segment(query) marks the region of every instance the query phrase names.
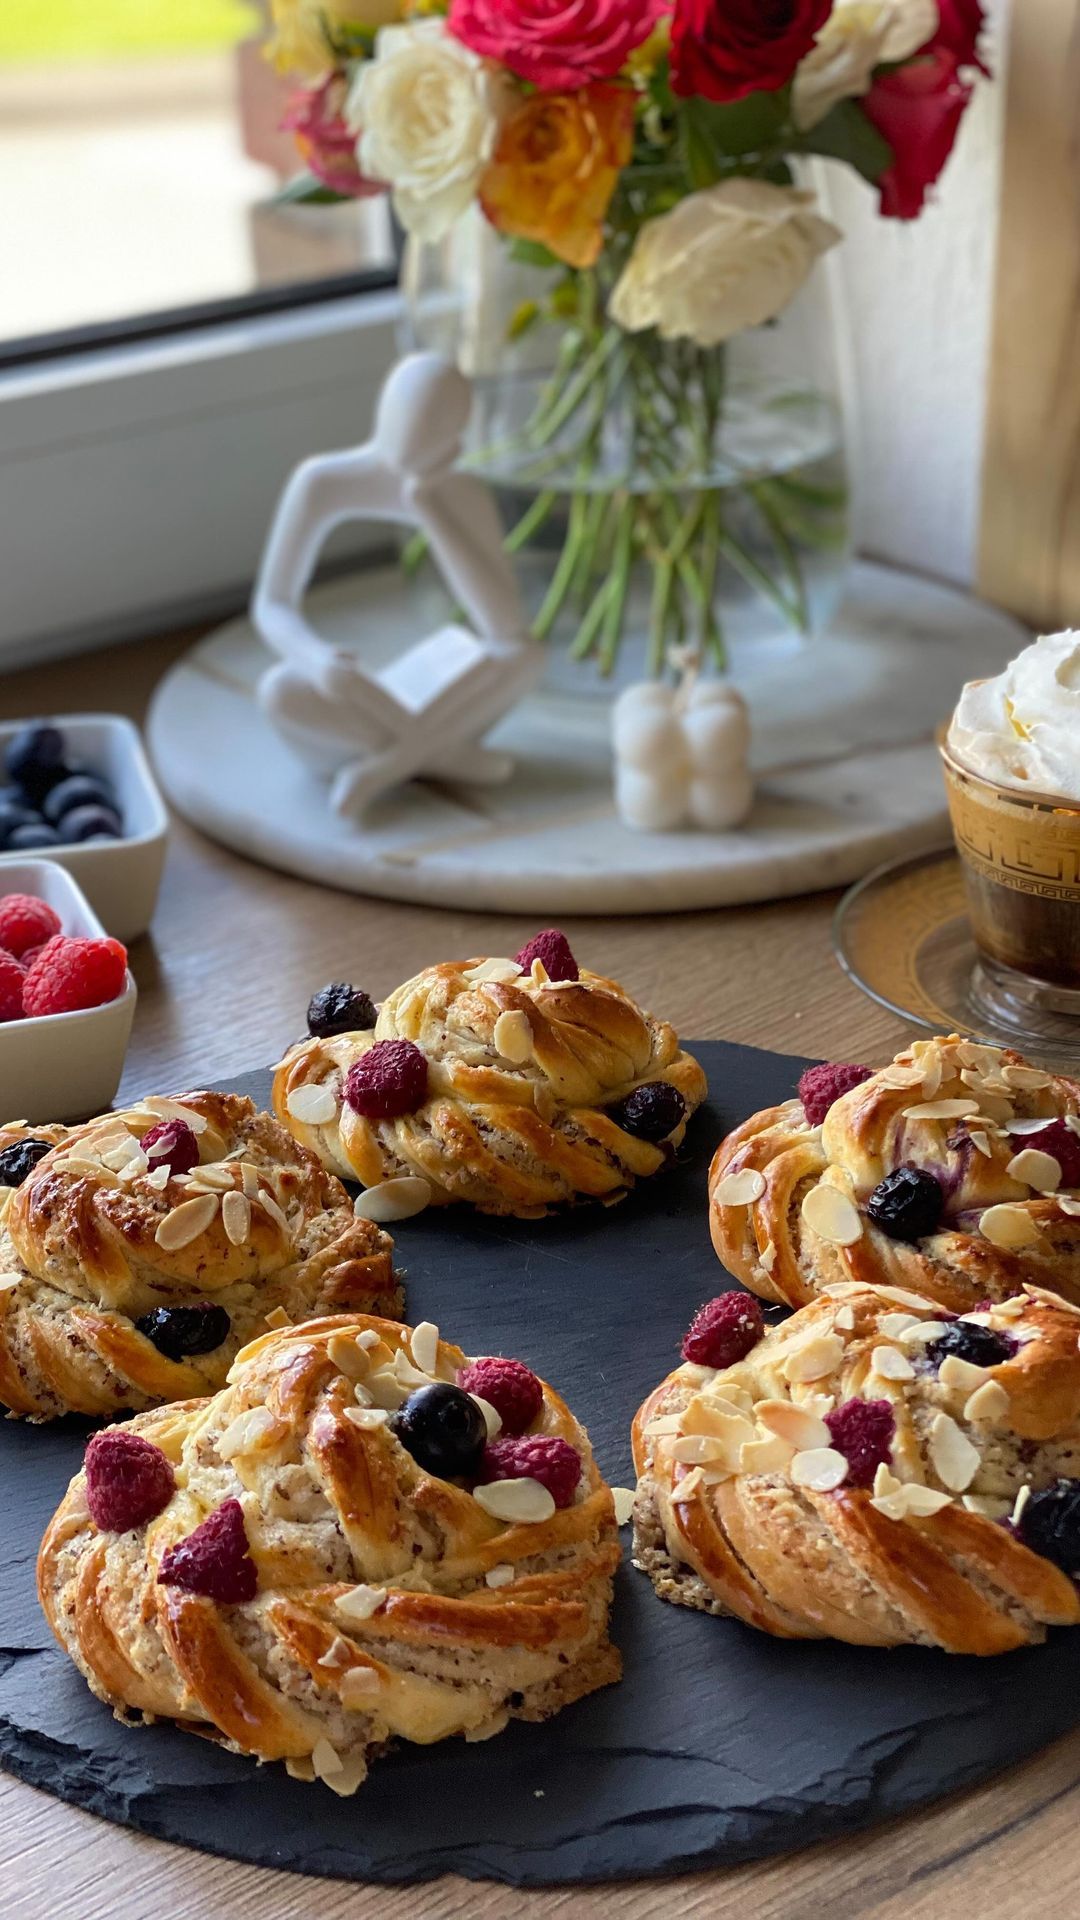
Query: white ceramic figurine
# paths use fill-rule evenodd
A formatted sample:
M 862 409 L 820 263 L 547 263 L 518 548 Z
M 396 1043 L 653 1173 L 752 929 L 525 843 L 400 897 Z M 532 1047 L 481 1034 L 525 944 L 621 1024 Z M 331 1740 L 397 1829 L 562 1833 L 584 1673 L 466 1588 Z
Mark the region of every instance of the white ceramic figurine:
M 259 682 L 259 702 L 275 727 L 307 764 L 331 778 L 331 804 L 342 815 L 357 817 L 386 790 L 417 776 L 472 783 L 506 779 L 513 768 L 509 758 L 481 744 L 486 733 L 532 685 L 543 669 L 544 649 L 531 640 L 492 497 L 479 480 L 455 470 L 472 401 L 469 383 L 436 354 L 415 354 L 397 365 L 382 390 L 372 440 L 361 447 L 308 459 L 293 473 L 281 497 L 263 557 L 252 603 L 253 625 L 280 660 Z M 452 622 L 416 644 L 378 672 L 367 671 L 357 653 L 330 644 L 311 627 L 304 610 L 304 596 L 327 536 L 342 522 L 369 519 L 412 526 L 426 535 L 434 561 L 471 627 Z
M 690 671 L 678 688 L 659 682 L 638 683 L 626 689 L 615 704 L 613 719 L 616 808 L 624 824 L 638 831 L 666 832 L 689 826 L 716 832 L 732 829 L 748 816 L 753 802 L 753 784 L 748 763 L 751 726 L 743 697 L 726 682 L 701 680 Z

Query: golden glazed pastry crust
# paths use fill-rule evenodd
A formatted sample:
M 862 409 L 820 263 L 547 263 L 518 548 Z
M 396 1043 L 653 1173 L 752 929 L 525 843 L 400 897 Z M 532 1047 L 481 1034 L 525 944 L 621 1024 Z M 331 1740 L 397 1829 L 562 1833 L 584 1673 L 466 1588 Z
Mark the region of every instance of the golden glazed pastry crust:
M 400 1311 L 401 1291 L 393 1269 L 391 1240 L 368 1221 L 356 1220 L 344 1189 L 268 1115 L 239 1095 L 197 1092 L 176 1101 L 155 1101 L 66 1130 L 18 1189 L 0 1189 L 0 1401 L 15 1414 L 42 1421 L 69 1412 L 100 1416 L 204 1393 L 221 1385 L 239 1348 L 266 1328 L 268 1313 L 296 1318 L 341 1309 Z M 180 1361 L 168 1359 L 134 1323 L 154 1308 L 196 1305 L 208 1301 L 225 1309 L 232 1325 L 222 1346 Z M 137 1144 L 145 1132 L 166 1117 L 185 1116 L 199 1137 L 200 1167 L 157 1188 L 149 1182 L 154 1169 Z M 49 1129 L 0 1131 L 0 1147 L 17 1137 L 51 1138 Z
M 1038 1190 L 1011 1165 L 1030 1143 L 1023 1132 L 1009 1133 L 1010 1124 L 1060 1120 L 1080 1130 L 1080 1085 L 1030 1065 L 1018 1054 L 954 1036 L 918 1043 L 833 1103 L 821 1127 L 811 1127 L 797 1098 L 754 1115 L 722 1142 L 709 1169 L 710 1223 L 715 1251 L 728 1270 L 760 1297 L 798 1308 L 835 1280 L 896 1285 L 915 1291 L 952 1312 L 963 1312 L 985 1299 L 1004 1300 L 1030 1279 L 1080 1303 L 1080 1189 Z M 888 1237 L 866 1214 L 865 1205 L 879 1181 L 905 1163 L 933 1172 L 947 1189 L 940 1230 L 913 1244 Z M 806 1199 L 815 1189 L 831 1189 L 846 1205 L 818 1197 Z M 733 1187 L 733 1175 L 750 1176 Z
M 45 1535 L 38 1564 L 39 1592 L 50 1626 L 97 1694 L 117 1710 L 165 1716 L 218 1736 L 235 1751 L 289 1763 L 290 1771 L 349 1793 L 365 1777 L 369 1758 L 394 1736 L 426 1744 L 456 1734 L 485 1739 L 512 1718 L 538 1719 L 620 1676 L 620 1660 L 607 1635 L 613 1573 L 620 1557 L 612 1495 L 595 1466 L 586 1434 L 551 1387 L 532 1431 L 561 1437 L 580 1450 L 584 1469 L 574 1504 L 537 1523 L 495 1520 L 463 1487 L 428 1475 L 364 1402 L 398 1405 L 418 1381 L 455 1380 L 467 1357 L 428 1326 L 420 1333 L 379 1318 L 337 1316 L 265 1336 L 239 1355 L 227 1387 L 211 1398 L 137 1416 L 130 1428 L 166 1452 L 178 1484 L 168 1505 L 151 1524 L 123 1533 L 99 1533 L 88 1513 L 84 1474 L 77 1475 Z M 259 1588 L 251 1601 L 228 1606 L 156 1581 L 162 1554 L 231 1497 L 240 1501 Z
M 640 1409 L 633 1431 L 639 1488 L 635 1510 L 635 1559 L 664 1599 L 741 1619 L 780 1638 L 830 1638 L 870 1646 L 921 1645 L 986 1656 L 1043 1640 L 1047 1626 L 1080 1623 L 1080 1599 L 1074 1582 L 1004 1525 L 1025 1485 L 1036 1491 L 1080 1475 L 1080 1314 L 1061 1300 L 1035 1289 L 976 1318 L 980 1324 L 1008 1332 L 1018 1344 L 1014 1357 L 986 1369 L 952 1359 L 928 1363 L 923 1343 L 944 1328 L 931 1304 L 899 1291 L 842 1284 L 766 1334 L 745 1360 L 721 1372 L 686 1364 L 670 1375 Z M 846 1466 L 822 1424 L 825 1413 L 851 1399 L 888 1400 L 896 1420 L 890 1463 L 870 1486 L 804 1484 Z
M 605 1111 L 640 1085 L 665 1080 L 683 1095 L 687 1119 L 706 1097 L 706 1078 L 671 1026 L 639 1008 L 617 983 L 584 971 L 579 981 L 551 981 L 539 962 L 526 974 L 514 962 L 473 960 L 432 966 L 398 989 L 381 1007 L 374 1031 L 304 1041 L 291 1049 L 274 1077 L 273 1108 L 281 1121 L 335 1173 L 369 1187 L 398 1176 L 420 1176 L 429 1183 L 434 1203 L 466 1202 L 487 1213 L 534 1217 L 571 1200 L 614 1198 L 660 1169 L 684 1135 L 685 1119 L 662 1145 L 632 1137 Z M 422 1049 L 429 1066 L 429 1097 L 418 1111 L 385 1121 L 362 1118 L 343 1099 L 347 1071 L 377 1042 L 405 1039 Z M 326 1088 L 333 1105 L 324 1122 L 305 1121 L 302 1089 Z

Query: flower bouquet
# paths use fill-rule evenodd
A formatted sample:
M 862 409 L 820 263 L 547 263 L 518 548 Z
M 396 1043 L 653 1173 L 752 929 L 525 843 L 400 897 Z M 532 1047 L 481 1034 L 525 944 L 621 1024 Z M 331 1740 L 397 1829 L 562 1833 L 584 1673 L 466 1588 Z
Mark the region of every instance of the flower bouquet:
M 631 579 L 646 571 L 649 665 L 661 672 L 675 641 L 723 664 L 722 568 L 799 631 L 808 628 L 807 557 L 846 540 L 846 489 L 807 458 L 768 461 L 735 423 L 746 416 L 730 374 L 728 343 L 777 319 L 840 235 L 806 190 L 804 162 L 814 155 L 849 165 L 871 185 L 887 218 L 914 219 L 945 165 L 979 70 L 980 0 L 447 0 L 273 0 L 272 59 L 306 84 L 288 114 L 311 173 L 289 195 L 336 199 L 389 189 L 400 224 L 419 242 L 440 243 L 461 220 L 482 218 L 535 282 L 506 320 L 505 355 L 537 332 L 552 343 L 543 377 L 531 382 L 524 418 L 473 457 L 523 509 L 508 538 L 515 550 L 549 531 L 547 581 L 533 624 L 541 636 L 572 614 L 572 654 L 610 672 L 631 619 Z

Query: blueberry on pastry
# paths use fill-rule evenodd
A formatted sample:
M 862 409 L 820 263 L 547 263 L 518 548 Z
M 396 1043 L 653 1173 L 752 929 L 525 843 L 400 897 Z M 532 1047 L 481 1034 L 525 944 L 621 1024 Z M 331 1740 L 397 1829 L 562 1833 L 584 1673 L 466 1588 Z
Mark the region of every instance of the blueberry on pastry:
M 714 1248 L 729 1271 L 761 1297 L 798 1308 L 835 1280 L 901 1285 L 953 1312 L 1014 1295 L 1027 1278 L 1080 1303 L 1080 1084 L 1026 1062 L 1018 1053 L 954 1036 L 918 1042 L 881 1071 L 833 1065 L 808 1070 L 797 1097 L 751 1117 L 722 1143 L 709 1170 L 710 1217 Z
M 791 1318 L 766 1332 L 735 1363 L 717 1367 L 686 1361 L 646 1401 L 635 1422 L 635 1559 L 663 1599 L 740 1619 L 779 1637 L 826 1638 L 873 1646 L 924 1645 L 965 1654 L 992 1655 L 1043 1640 L 1048 1626 L 1080 1624 L 1080 1310 L 1038 1287 L 958 1318 L 902 1289 L 839 1282 Z
M 373 1190 L 367 1203 L 372 1218 L 394 1220 L 433 1203 L 464 1202 L 491 1214 L 537 1217 L 555 1205 L 586 1199 L 612 1200 L 665 1165 L 706 1093 L 705 1075 L 669 1025 L 639 1008 L 618 984 L 579 968 L 563 935 L 549 928 L 512 959 L 477 959 L 433 965 L 389 995 L 371 1028 L 355 1032 L 319 1031 L 290 1050 L 275 1076 L 273 1102 L 278 1118 L 334 1172 Z
M 236 1752 L 285 1762 L 291 1774 L 351 1794 L 388 1740 L 487 1739 L 514 1717 L 537 1721 L 620 1676 L 620 1660 L 607 1635 L 613 1575 L 619 1556 L 613 1497 L 594 1464 L 587 1435 L 557 1394 L 523 1367 L 495 1382 L 519 1415 L 530 1406 L 528 1431 L 506 1434 L 494 1406 L 461 1382 L 494 1377 L 495 1361 L 471 1362 L 428 1322 L 411 1329 L 370 1316 L 336 1316 L 269 1333 L 238 1355 L 226 1385 L 211 1398 L 154 1410 L 96 1435 L 41 1544 L 38 1590 L 52 1629 L 96 1694 L 121 1713 L 169 1717 L 219 1738 Z
M 0 1129 L 0 1401 L 15 1414 L 42 1421 L 70 1412 L 102 1416 L 205 1393 L 223 1384 L 237 1349 L 276 1320 L 349 1309 L 396 1313 L 402 1304 L 389 1238 L 367 1219 L 356 1219 L 344 1188 L 275 1121 L 240 1096 L 201 1092 L 175 1100 L 156 1099 L 71 1129 Z

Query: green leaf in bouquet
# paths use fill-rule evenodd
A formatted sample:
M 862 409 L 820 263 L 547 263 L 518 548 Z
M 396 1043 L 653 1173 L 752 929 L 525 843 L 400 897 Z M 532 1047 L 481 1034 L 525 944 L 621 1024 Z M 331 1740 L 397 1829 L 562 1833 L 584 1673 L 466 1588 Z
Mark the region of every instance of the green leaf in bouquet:
M 790 144 L 789 91 L 785 88 L 774 91 L 752 93 L 737 101 L 721 104 L 700 100 L 685 103 L 700 137 L 707 141 L 715 156 L 730 158 L 762 153 Z
M 338 192 L 311 173 L 305 172 L 296 176 L 277 191 L 273 197 L 273 205 L 337 205 L 351 200 L 351 196 Z
M 844 100 L 836 105 L 817 125 L 802 135 L 797 143 L 801 151 L 817 154 L 847 163 L 871 184 L 876 184 L 892 164 L 894 157 L 891 146 L 869 120 L 859 103 L 853 100 Z
M 544 269 L 556 268 L 564 264 L 545 246 L 539 242 L 515 236 L 508 241 L 509 257 L 517 263 Z

